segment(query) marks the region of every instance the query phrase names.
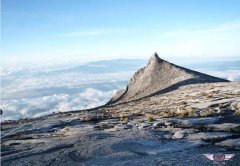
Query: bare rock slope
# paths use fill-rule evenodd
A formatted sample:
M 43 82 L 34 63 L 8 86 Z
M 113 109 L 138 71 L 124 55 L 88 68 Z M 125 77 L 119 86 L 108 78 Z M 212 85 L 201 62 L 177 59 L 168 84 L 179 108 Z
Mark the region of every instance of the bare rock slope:
M 95 165 L 99 166 L 114 165 L 122 166 L 129 165 L 136 165 L 140 166 L 151 165 L 155 166 L 162 165 L 179 165 L 210 166 L 214 165 L 215 161 L 210 160 L 203 154 L 229 154 L 233 155 L 232 159 L 220 161 L 216 164 L 233 166 L 240 165 L 240 82 L 231 82 L 193 71 L 174 65 L 161 59 L 155 54 L 146 67 L 138 71 L 130 81 L 127 89 L 119 92 L 108 104 L 101 107 L 91 109 L 60 113 L 37 118 L 23 119 L 15 121 L 6 121 L 1 123 L 1 164 L 4 166 L 14 165 L 19 166 L 31 165 L 38 166 L 48 165 L 55 166 L 64 166 L 68 165 L 75 166 L 84 166 Z
M 186 85 L 200 83 L 228 82 L 226 80 L 222 79 L 198 72 L 184 68 L 168 62 L 162 59 L 155 53 L 150 59 L 149 63 L 143 68 L 137 71 L 134 75 L 130 80 L 126 89 L 122 89 L 115 94 L 108 104 L 117 103 L 139 99 L 143 97 L 146 97 L 150 95 L 154 95 L 156 93 L 165 93 L 166 91 L 170 91 L 175 89 L 181 86 Z

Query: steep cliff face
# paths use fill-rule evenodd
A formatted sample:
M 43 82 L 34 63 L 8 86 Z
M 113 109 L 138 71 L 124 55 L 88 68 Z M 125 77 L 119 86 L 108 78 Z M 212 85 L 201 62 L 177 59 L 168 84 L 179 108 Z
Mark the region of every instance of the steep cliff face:
M 116 93 L 113 97 L 108 104 L 114 103 L 134 100 L 151 95 L 167 88 L 177 88 L 175 87 L 191 84 L 200 83 L 223 82 L 227 82 L 227 80 L 222 79 L 211 76 L 191 70 L 184 68 L 168 62 L 162 59 L 155 53 L 150 59 L 148 64 L 143 68 L 137 71 L 134 75 L 130 80 L 125 90 L 121 90 Z

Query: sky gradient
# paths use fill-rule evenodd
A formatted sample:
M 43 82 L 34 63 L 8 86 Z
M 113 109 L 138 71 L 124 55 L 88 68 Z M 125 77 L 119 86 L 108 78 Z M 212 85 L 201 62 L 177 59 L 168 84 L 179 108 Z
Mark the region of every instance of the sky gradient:
M 240 0 L 234 0 L 156 0 L 63 0 L 1 0 L 2 15 L 2 41 L 1 64 L 5 66 L 20 64 L 54 64 L 91 61 L 102 59 L 131 58 L 146 58 L 156 50 L 161 57 L 168 59 L 189 57 L 193 60 L 199 59 L 224 58 L 240 58 Z

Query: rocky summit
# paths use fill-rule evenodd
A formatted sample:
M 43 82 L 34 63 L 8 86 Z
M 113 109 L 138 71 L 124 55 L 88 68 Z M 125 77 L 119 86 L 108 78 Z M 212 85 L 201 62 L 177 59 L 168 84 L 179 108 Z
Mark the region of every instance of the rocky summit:
M 3 166 L 12 165 L 57 165 L 77 165 L 103 165 L 177 165 L 211 166 L 214 164 L 235 166 L 240 164 L 240 82 L 232 82 L 187 69 L 168 62 L 162 59 L 155 53 L 150 59 L 149 63 L 143 68 L 136 72 L 129 82 L 126 89 L 118 91 L 106 105 L 91 109 L 59 113 L 38 118 L 22 119 L 14 121 L 5 121 L 1 123 L 1 161 Z
M 178 88 L 178 87 L 191 84 L 204 83 L 227 82 L 227 80 L 222 79 L 211 76 L 198 72 L 184 68 L 168 62 L 160 58 L 156 52 L 150 59 L 148 65 L 143 68 L 137 71 L 134 75 L 130 80 L 126 89 L 121 90 L 116 93 L 113 97 L 109 103 L 113 103 L 120 102 L 135 100 L 143 97 L 147 97 L 150 95 L 154 95 L 168 92 Z

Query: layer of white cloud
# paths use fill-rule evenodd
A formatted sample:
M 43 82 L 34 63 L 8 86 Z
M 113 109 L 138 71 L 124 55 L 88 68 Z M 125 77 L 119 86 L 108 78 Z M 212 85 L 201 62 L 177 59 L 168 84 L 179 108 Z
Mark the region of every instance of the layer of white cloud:
M 71 72 L 59 69 L 60 71 L 55 68 L 41 69 L 37 68 L 35 69 L 21 68 L 17 67 L 15 68 L 10 68 L 1 72 L 2 83 L 1 94 L 2 103 L 1 104 L 1 108 L 4 112 L 1 120 L 12 119 L 16 119 L 30 117 L 36 117 L 61 111 L 62 112 L 95 107 L 104 104 L 109 101 L 115 88 L 120 89 L 119 81 L 127 81 L 133 72 L 134 71 L 121 71 L 113 73 L 103 73 L 83 73 L 80 71 Z
M 223 71 L 209 70 L 201 69 L 203 70 L 199 70 L 199 71 L 212 75 L 217 77 L 224 78 L 231 81 L 239 81 L 240 79 L 240 70 L 227 70 Z
M 2 101 L 2 108 L 4 111 L 2 116 L 2 120 L 10 119 L 14 119 L 30 117 L 37 117 L 50 114 L 59 112 L 63 112 L 75 110 L 79 110 L 89 108 L 91 108 L 105 104 L 111 97 L 114 91 L 102 91 L 95 89 L 91 88 L 87 88 L 86 90 L 81 93 L 73 94 L 75 95 L 63 94 L 56 94 L 48 96 L 44 96 L 36 98 L 27 99 L 13 100 Z
M 8 80 L 9 84 L 3 85 L 2 92 L 2 98 L 5 99 L 11 99 L 16 97 L 16 95 L 23 96 L 23 93 L 27 91 L 30 93 L 31 91 L 34 92 L 34 90 L 43 89 L 59 88 L 63 88 L 65 87 L 69 89 L 72 88 L 77 88 L 82 86 L 85 85 L 96 83 L 112 83 L 120 81 L 127 81 L 133 72 L 131 71 L 125 72 L 127 71 L 123 72 L 109 73 L 93 74 L 73 73 L 60 73 L 52 75 L 46 75 L 48 74 L 42 75 L 29 76 L 19 77 L 21 78 L 9 76 L 3 79 Z
M 2 72 L 1 79 L 2 77 L 2 87 L 1 91 L 2 103 L 1 108 L 4 110 L 3 119 L 15 119 L 29 117 L 36 117 L 53 113 L 54 112 L 76 110 L 95 107 L 106 103 L 111 97 L 113 92 L 123 87 L 127 81 L 135 71 L 120 71 L 112 73 L 81 73 L 81 71 L 71 72 L 63 70 L 60 72 L 55 68 L 44 69 L 40 71 L 39 69 L 34 70 L 30 70 L 23 68 L 16 67 L 6 72 Z M 210 69 L 208 68 L 196 70 L 215 76 L 225 78 L 233 81 L 240 80 L 240 70 L 238 70 L 238 66 L 231 66 L 231 68 L 224 68 L 224 65 L 221 72 L 214 69 Z M 110 67 L 108 71 L 112 71 Z

